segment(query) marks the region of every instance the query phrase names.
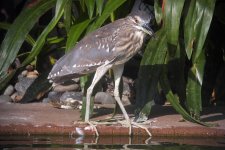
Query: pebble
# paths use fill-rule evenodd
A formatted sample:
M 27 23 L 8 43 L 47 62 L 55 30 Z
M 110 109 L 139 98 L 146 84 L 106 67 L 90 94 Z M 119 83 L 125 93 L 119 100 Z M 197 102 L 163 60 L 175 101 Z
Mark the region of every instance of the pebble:
M 48 93 L 48 98 L 52 101 L 60 101 L 60 97 L 61 97 L 63 93 L 62 92 L 58 92 L 52 91 Z
M 21 75 L 25 77 L 25 75 L 26 77 L 28 72 L 29 71 L 26 70 L 22 71 Z
M 76 83 L 79 83 L 80 82 L 80 78 L 76 78 L 72 80 Z
M 60 100 L 61 108 L 66 109 L 79 109 L 82 105 L 82 93 L 80 92 L 64 92 L 60 98 Z
M 28 78 L 32 78 L 36 79 L 38 76 L 38 74 L 32 71 L 33 72 L 28 72 L 26 77 Z
M 54 91 L 59 92 L 71 91 L 75 91 L 79 89 L 81 87 L 77 84 L 73 84 L 69 85 L 56 85 L 53 89 Z
M 70 98 L 74 100 L 81 101 L 82 103 L 82 92 L 74 92 L 70 91 L 72 92 L 64 92 L 60 98 L 60 102 L 65 102 L 66 101 Z
M 49 98 L 45 98 L 41 101 L 44 103 L 49 103 L 50 101 L 50 99 Z
M 27 71 L 33 71 L 34 69 L 33 65 L 27 65 L 26 68 Z
M 11 85 L 9 85 L 5 90 L 3 94 L 3 95 L 7 95 L 8 96 L 12 95 L 14 91 L 14 87 Z
M 12 100 L 10 96 L 6 95 L 0 95 L 0 103 L 5 103 L 13 101 Z
M 15 88 L 19 95 L 24 95 L 24 94 L 29 86 L 32 84 L 35 79 L 36 78 L 31 78 L 23 77 L 21 74 L 20 76 L 19 74 L 18 79 L 20 81 L 15 84 Z
M 94 100 L 95 103 L 106 104 L 115 104 L 115 100 L 109 93 L 103 92 L 99 92 L 97 93 L 96 94 Z
M 15 102 L 19 102 L 22 98 L 24 96 L 20 95 L 18 95 L 20 94 L 16 92 L 12 94 L 11 97 L 12 101 Z

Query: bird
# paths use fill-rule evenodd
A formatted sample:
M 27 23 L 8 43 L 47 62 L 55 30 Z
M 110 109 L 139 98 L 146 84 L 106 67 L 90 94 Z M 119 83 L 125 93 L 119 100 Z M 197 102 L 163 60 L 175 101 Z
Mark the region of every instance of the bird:
M 86 95 L 86 108 L 84 122 L 94 126 L 96 130 L 96 135 L 99 135 L 95 126 L 91 123 L 89 119 L 90 113 L 90 101 L 93 90 L 95 86 L 98 82 L 109 69 L 113 69 L 114 81 L 114 97 L 120 108 L 124 116 L 126 123 L 129 128 L 129 134 L 132 135 L 131 126 L 131 122 L 127 113 L 121 101 L 119 91 L 119 86 L 124 68 L 124 64 L 136 54 L 141 48 L 145 40 L 146 36 L 154 37 L 154 32 L 149 24 L 152 19 L 152 15 L 149 15 L 146 11 L 136 10 L 138 11 L 132 12 L 125 17 L 117 20 L 102 27 L 88 34 L 76 44 L 76 45 L 71 51 L 67 53 L 57 61 L 48 75 L 48 79 L 55 84 L 61 84 L 66 81 L 71 80 L 78 77 L 95 72 L 93 79 L 91 84 L 87 90 Z

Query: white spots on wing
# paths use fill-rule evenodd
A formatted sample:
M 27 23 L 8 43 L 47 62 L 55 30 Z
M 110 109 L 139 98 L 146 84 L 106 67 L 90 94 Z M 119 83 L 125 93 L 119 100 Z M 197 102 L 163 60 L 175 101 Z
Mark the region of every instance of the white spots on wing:
M 74 64 L 73 67 L 74 68 L 85 67 L 89 67 L 98 66 L 102 64 L 102 62 L 100 61 L 97 63 L 93 63 L 81 65 Z
M 81 47 L 78 49 L 82 49 L 82 45 Z
M 106 44 L 106 52 L 109 52 L 109 46 L 110 45 Z
M 85 46 L 86 47 L 88 47 L 87 43 Z
M 103 62 L 99 61 L 101 62 L 97 63 L 97 65 L 99 65 Z
M 103 50 L 105 46 L 105 45 L 103 43 L 102 48 Z
M 105 64 L 107 64 L 111 61 L 107 60 L 106 59 Z
M 99 43 L 98 48 L 99 49 L 101 49 L 101 43 Z
M 115 51 L 115 47 L 113 47 L 112 51 Z
M 95 37 L 99 37 L 99 35 L 95 35 Z

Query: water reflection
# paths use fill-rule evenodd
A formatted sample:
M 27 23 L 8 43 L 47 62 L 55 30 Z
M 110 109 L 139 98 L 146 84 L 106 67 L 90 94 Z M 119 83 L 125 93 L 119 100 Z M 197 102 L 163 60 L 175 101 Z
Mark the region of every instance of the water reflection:
M 96 138 L 93 136 L 85 136 L 87 137 L 82 136 L 78 137 L 64 136 L 0 136 L 0 149 L 14 149 L 23 148 L 21 149 L 28 148 L 47 148 L 53 149 L 57 148 L 86 149 L 151 149 L 163 149 L 168 150 L 166 149 L 173 150 L 188 149 L 193 148 L 201 150 L 206 149 L 210 150 L 211 149 L 224 149 L 225 145 L 225 138 L 184 138 L 154 137 L 150 139 L 146 137 L 139 136 L 135 136 L 132 138 L 125 136 L 103 136 Z

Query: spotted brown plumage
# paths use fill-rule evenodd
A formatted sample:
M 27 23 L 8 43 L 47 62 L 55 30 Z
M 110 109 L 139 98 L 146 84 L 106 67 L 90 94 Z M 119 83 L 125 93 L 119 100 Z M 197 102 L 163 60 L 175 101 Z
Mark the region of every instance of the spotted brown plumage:
M 81 41 L 76 44 L 75 48 L 58 60 L 52 69 L 48 77 L 48 79 L 55 83 L 59 84 L 65 81 L 96 71 L 96 72 L 91 85 L 87 91 L 87 98 L 86 107 L 85 122 L 89 122 L 89 117 L 90 99 L 94 86 L 107 71 L 108 69 L 112 68 L 114 73 L 115 83 L 115 89 L 114 93 L 115 99 L 119 105 L 125 117 L 126 121 L 130 124 L 129 118 L 120 100 L 118 87 L 122 75 L 124 64 L 138 52 L 143 44 L 145 36 L 148 34 L 151 36 L 153 35 L 153 31 L 147 26 L 151 19 L 150 15 L 146 13 L 141 11 L 136 12 L 131 14 L 124 18 L 104 26 L 93 32 L 84 37 Z M 131 125 L 129 125 L 130 131 L 131 133 Z

